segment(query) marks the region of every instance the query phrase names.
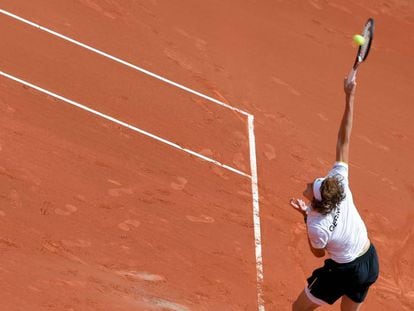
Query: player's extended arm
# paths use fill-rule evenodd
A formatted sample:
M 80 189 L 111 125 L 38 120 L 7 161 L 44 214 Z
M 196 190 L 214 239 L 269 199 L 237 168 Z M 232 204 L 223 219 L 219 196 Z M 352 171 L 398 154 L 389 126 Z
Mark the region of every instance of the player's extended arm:
M 336 161 L 348 163 L 349 159 L 349 147 L 350 139 L 352 128 L 353 117 L 354 105 L 354 101 L 356 85 L 355 81 L 347 82 L 347 78 L 345 78 L 344 83 L 344 88 L 346 99 L 345 109 L 338 134 L 338 137 L 336 149 Z

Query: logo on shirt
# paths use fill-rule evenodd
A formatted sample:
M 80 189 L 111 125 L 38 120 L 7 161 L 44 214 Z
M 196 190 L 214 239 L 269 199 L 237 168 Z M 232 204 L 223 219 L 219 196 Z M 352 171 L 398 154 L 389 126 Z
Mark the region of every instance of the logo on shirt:
M 340 209 L 338 206 L 336 209 L 334 218 L 332 223 L 329 228 L 330 231 L 333 232 L 337 225 L 338 220 L 340 215 Z

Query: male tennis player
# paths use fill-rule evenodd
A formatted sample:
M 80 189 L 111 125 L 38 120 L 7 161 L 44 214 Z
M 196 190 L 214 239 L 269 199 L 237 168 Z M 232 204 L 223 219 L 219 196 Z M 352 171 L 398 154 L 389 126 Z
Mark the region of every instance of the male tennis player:
M 293 304 L 293 310 L 313 310 L 324 304 L 332 304 L 341 297 L 341 310 L 359 310 L 362 303 L 366 297 L 370 286 L 376 281 L 379 273 L 379 265 L 376 250 L 368 238 L 366 227 L 354 204 L 352 194 L 349 187 L 348 173 L 349 147 L 352 126 L 356 83 L 353 81 L 348 83 L 345 77 L 344 88 L 346 99 L 346 104 L 338 135 L 336 150 L 336 161 L 333 167 L 326 177 L 315 179 L 312 183 L 308 183 L 303 195 L 311 202 L 307 205 L 300 199 L 291 199 L 290 204 L 303 215 L 306 223 L 309 243 L 312 253 L 317 257 L 323 257 L 326 251 L 331 259 L 326 259 L 323 267 L 315 270 L 307 280 L 308 284 Z

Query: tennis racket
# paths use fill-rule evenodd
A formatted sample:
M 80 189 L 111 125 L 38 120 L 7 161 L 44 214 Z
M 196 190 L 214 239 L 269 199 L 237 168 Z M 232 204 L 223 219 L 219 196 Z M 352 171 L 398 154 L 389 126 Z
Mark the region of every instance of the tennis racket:
M 373 38 L 374 32 L 374 22 L 373 18 L 369 18 L 364 27 L 361 35 L 363 36 L 365 40 L 363 45 L 359 46 L 356 58 L 353 67 L 350 72 L 348 76 L 347 81 L 349 83 L 355 79 L 358 67 L 367 57 L 369 53 Z

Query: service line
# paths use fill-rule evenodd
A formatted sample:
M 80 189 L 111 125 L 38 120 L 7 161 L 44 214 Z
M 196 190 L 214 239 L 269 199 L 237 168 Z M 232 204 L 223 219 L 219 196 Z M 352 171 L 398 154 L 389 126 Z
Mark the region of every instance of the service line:
M 166 144 L 177 149 L 181 150 L 194 156 L 215 164 L 235 173 L 245 177 L 251 178 L 251 176 L 243 172 L 232 167 L 198 153 L 165 139 L 134 126 L 105 114 L 93 109 L 74 101 L 45 89 L 26 81 L 4 72 L 0 70 L 0 75 L 14 81 L 32 88 L 38 91 L 43 93 L 86 111 L 93 114 L 115 123 L 134 131 L 149 137 Z

